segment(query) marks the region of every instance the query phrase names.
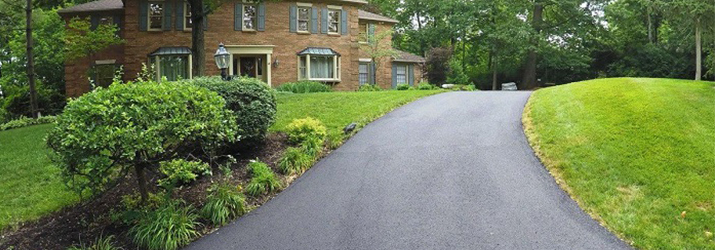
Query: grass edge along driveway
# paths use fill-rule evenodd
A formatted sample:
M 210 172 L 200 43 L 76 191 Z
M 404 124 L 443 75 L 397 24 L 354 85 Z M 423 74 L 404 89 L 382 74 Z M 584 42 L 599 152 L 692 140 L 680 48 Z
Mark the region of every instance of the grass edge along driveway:
M 632 78 L 612 78 L 587 81 L 538 90 L 531 97 L 525 110 L 523 120 L 526 133 L 535 152 L 557 181 L 586 211 L 620 237 L 636 247 L 646 249 L 715 249 L 715 243 L 712 236 L 715 225 L 715 115 L 715 83 L 683 80 Z

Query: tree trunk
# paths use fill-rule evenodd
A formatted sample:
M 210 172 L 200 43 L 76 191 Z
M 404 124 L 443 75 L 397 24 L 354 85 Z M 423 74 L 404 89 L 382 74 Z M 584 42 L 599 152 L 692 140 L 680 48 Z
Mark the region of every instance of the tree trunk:
M 536 46 L 537 48 L 539 42 L 538 37 L 541 31 L 541 24 L 543 20 L 543 5 L 538 2 L 534 3 L 534 8 L 532 20 L 532 26 L 535 32 L 531 39 L 531 46 L 528 51 L 526 63 L 525 65 L 522 83 L 524 89 L 532 89 L 537 87 L 536 78 L 536 73 L 537 59 L 538 55 L 536 51 Z
M 695 80 L 701 80 L 702 76 L 702 50 L 701 25 L 700 18 L 697 18 L 695 23 L 695 27 L 696 57 L 696 67 Z
M 144 172 L 144 168 L 146 168 L 142 165 L 138 164 L 135 167 L 135 171 L 138 183 L 139 193 L 140 191 L 141 197 L 141 204 L 145 204 L 148 199 L 148 192 L 146 184 L 146 180 Z
M 27 64 L 26 66 L 28 82 L 30 94 L 31 111 L 32 117 L 37 118 L 39 117 L 39 114 L 37 100 L 37 95 L 35 83 L 34 70 L 33 50 L 32 27 L 32 0 L 27 0 L 26 13 L 26 48 Z
M 205 8 L 202 0 L 190 0 L 189 3 L 192 15 L 192 44 L 191 49 L 193 54 L 192 56 L 193 76 L 195 77 L 204 75 L 206 66 L 205 59 L 205 51 L 204 24 L 207 18 L 205 14 Z
M 654 37 L 653 28 L 652 11 L 652 7 L 648 5 L 647 10 L 647 22 L 648 28 L 647 26 L 648 32 L 648 39 L 649 43 L 654 43 L 653 35 Z

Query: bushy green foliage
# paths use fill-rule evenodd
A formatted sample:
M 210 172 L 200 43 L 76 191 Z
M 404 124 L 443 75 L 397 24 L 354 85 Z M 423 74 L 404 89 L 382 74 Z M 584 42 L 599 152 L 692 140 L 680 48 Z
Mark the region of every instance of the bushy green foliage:
M 285 174 L 289 174 L 302 173 L 307 170 L 311 166 L 312 162 L 311 156 L 307 155 L 302 148 L 290 147 L 285 151 L 284 155 L 279 162 L 279 169 Z
M 301 93 L 305 93 L 326 92 L 331 92 L 331 87 L 327 85 L 317 82 L 311 81 L 307 81 L 303 80 L 305 81 L 301 81 L 295 82 L 282 84 L 275 89 L 278 91 L 284 92 Z
M 207 201 L 201 211 L 202 217 L 210 221 L 215 225 L 224 225 L 230 221 L 246 213 L 245 199 L 240 190 L 240 186 L 232 185 L 226 182 L 222 182 L 212 185 L 208 190 L 208 196 Z
M 142 173 L 146 168 L 158 168 L 157 163 L 164 159 L 177 157 L 199 147 L 205 151 L 210 150 L 236 138 L 235 119 L 231 112 L 225 109 L 225 102 L 220 96 L 208 90 L 183 84 L 166 82 L 162 83 L 147 82 L 141 83 L 113 84 L 107 89 L 86 94 L 70 102 L 62 115 L 58 116 L 55 128 L 48 133 L 47 145 L 54 151 L 53 160 L 60 168 L 71 186 L 78 191 L 89 190 L 94 192 L 103 190 L 107 184 L 124 176 L 131 170 Z M 147 184 L 138 178 L 140 189 Z
M 4 98 L 0 97 L 0 124 L 3 124 L 8 121 L 9 113 L 3 108 L 1 104 L 3 103 L 3 99 Z
M 608 76 L 622 76 L 645 77 L 680 78 L 687 78 L 692 77 L 690 73 L 695 71 L 694 67 L 685 53 L 680 53 L 672 52 L 661 46 L 652 44 L 648 44 L 644 46 L 633 48 L 623 53 L 621 59 L 609 65 L 608 72 Z
M 377 85 L 377 84 L 364 84 L 359 87 L 358 91 L 363 92 L 376 91 L 380 91 L 384 90 Z
M 211 175 L 211 167 L 206 163 L 198 161 L 188 161 L 181 159 L 176 159 L 174 160 L 161 162 L 159 169 L 161 173 L 165 175 L 165 177 L 159 180 L 158 184 L 163 187 L 168 188 L 183 184 L 189 183 L 193 181 L 198 177 L 204 175 Z
M 426 82 L 422 82 L 418 84 L 417 87 L 418 90 L 430 90 L 439 89 L 438 87 L 430 84 Z
M 169 201 L 153 211 L 146 212 L 135 225 L 130 228 L 129 233 L 136 244 L 145 249 L 156 250 L 173 250 L 188 244 L 193 239 L 199 235 L 197 228 L 200 224 L 197 220 L 199 216 L 194 211 L 193 207 L 189 206 L 185 206 L 183 201 L 179 200 L 177 201 Z
M 17 128 L 29 126 L 34 125 L 45 124 L 54 122 L 56 120 L 56 116 L 44 116 L 36 119 L 25 117 L 21 117 L 17 119 L 9 121 L 3 124 L 0 124 L 0 131 Z
M 259 161 L 253 161 L 248 165 L 248 169 L 252 176 L 250 181 L 245 190 L 247 194 L 255 197 L 267 193 L 271 193 L 280 189 L 281 188 L 281 184 L 273 171 L 269 168 L 267 164 Z
M 453 57 L 451 61 L 450 59 L 449 66 L 450 70 L 446 81 L 447 84 L 464 85 L 470 84 L 470 81 L 468 76 L 464 73 L 463 68 L 460 62 L 454 58 Z
M 409 84 L 397 84 L 396 86 L 396 90 L 409 90 L 410 88 Z
M 97 239 L 90 245 L 81 244 L 78 246 L 73 246 L 67 249 L 70 250 L 118 250 L 122 249 L 122 248 L 114 246 L 114 241 L 115 237 L 112 235 L 107 237 L 101 236 Z
M 292 120 L 294 121 L 287 125 L 285 130 L 288 136 L 289 142 L 295 144 L 300 144 L 310 138 L 316 138 L 322 142 L 327 135 L 327 129 L 319 120 L 309 117 L 306 118 Z
M 265 83 L 255 78 L 243 77 L 235 78 L 229 81 L 225 81 L 218 77 L 199 77 L 185 81 L 216 92 L 226 100 L 226 107 L 234 112 L 237 118 L 236 122 L 240 130 L 241 141 L 256 142 L 264 137 L 269 127 L 275 122 L 276 108 L 277 106 L 275 92 Z

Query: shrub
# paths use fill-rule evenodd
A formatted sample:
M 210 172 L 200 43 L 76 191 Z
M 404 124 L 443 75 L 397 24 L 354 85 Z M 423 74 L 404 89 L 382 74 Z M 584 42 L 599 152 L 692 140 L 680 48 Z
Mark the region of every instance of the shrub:
M 275 92 L 266 83 L 254 78 L 243 77 L 235 78 L 230 81 L 225 81 L 218 77 L 199 77 L 187 81 L 192 84 L 216 92 L 226 100 L 226 107 L 234 112 L 237 118 L 236 122 L 240 130 L 241 140 L 245 142 L 257 142 L 264 138 L 270 126 L 275 122 L 276 110 L 277 106 Z
M 310 158 L 314 160 L 320 157 L 321 152 L 322 153 L 323 149 L 323 145 L 324 141 L 319 138 L 315 137 L 307 137 L 301 144 L 301 148 L 305 154 L 309 156 Z
M 397 84 L 396 87 L 397 90 L 409 90 L 410 88 L 411 87 L 407 84 Z
M 195 229 L 200 225 L 197 221 L 198 217 L 193 211 L 192 206 L 183 206 L 183 200 L 167 202 L 156 210 L 152 211 L 146 212 L 136 224 L 130 228 L 129 232 L 136 244 L 145 249 L 158 250 L 173 250 L 192 242 L 190 241 L 200 234 Z
M 114 240 L 115 236 L 110 236 L 106 237 L 100 236 L 99 238 L 94 241 L 91 245 L 87 246 L 83 245 L 85 244 L 80 244 L 80 246 L 73 246 L 67 249 L 70 250 L 117 250 L 122 249 L 113 245 Z
M 376 91 L 380 91 L 384 90 L 377 85 L 377 84 L 364 84 L 359 87 L 358 91 L 363 92 Z
M 160 162 L 159 171 L 166 176 L 158 181 L 159 185 L 168 189 L 177 185 L 190 183 L 200 176 L 205 175 L 211 175 L 211 167 L 207 163 L 196 161 L 188 161 L 181 159 L 176 159 L 176 160 Z
M 212 185 L 208 190 L 208 199 L 201 211 L 201 215 L 215 225 L 224 225 L 230 221 L 246 213 L 245 197 L 241 194 L 240 187 L 231 185 L 227 182 L 223 182 Z
M 331 90 L 330 86 L 317 82 L 311 81 L 307 81 L 303 80 L 305 81 L 301 81 L 295 82 L 282 84 L 275 89 L 278 91 L 284 92 L 301 93 L 305 93 L 326 92 L 330 92 Z
M 275 174 L 265 163 L 257 161 L 253 161 L 248 165 L 248 169 L 251 173 L 252 177 L 249 183 L 246 187 L 246 193 L 252 196 L 257 196 L 268 193 L 271 193 L 280 189 L 281 187 L 280 181 L 278 179 Z
M 311 157 L 304 152 L 302 148 L 292 147 L 288 148 L 279 162 L 279 169 L 285 174 L 302 173 L 308 169 L 312 163 Z
M 318 120 L 313 118 L 308 117 L 303 119 L 296 119 L 286 126 L 286 133 L 287 133 L 289 142 L 295 144 L 300 144 L 308 139 L 312 137 L 316 138 L 322 142 L 327 135 L 327 130 L 325 126 Z
M 18 119 L 12 120 L 0 125 L 0 131 L 18 128 L 34 125 L 45 124 L 54 122 L 57 118 L 54 116 L 45 116 L 36 119 L 25 117 L 21 117 Z
M 435 86 L 425 82 L 421 82 L 423 83 L 418 84 L 417 89 L 420 90 L 432 90 L 437 89 L 439 88 Z
M 8 121 L 9 114 L 3 107 L 2 109 L 2 105 L 0 105 L 0 125 L 1 125 Z M 0 104 L 4 103 L 3 102 L 3 100 L 0 96 Z
M 88 190 L 94 193 L 106 189 L 106 184 L 122 178 L 133 168 L 143 201 L 148 197 L 144 173 L 145 169 L 157 169 L 157 162 L 194 152 L 197 147 L 208 151 L 236 138 L 235 118 L 230 111 L 226 110 L 224 100 L 215 93 L 198 87 L 166 82 L 162 83 L 142 83 L 114 84 L 105 90 L 88 93 L 69 103 L 62 115 L 58 116 L 55 128 L 50 131 L 47 138 L 47 144 L 54 152 L 52 159 L 61 168 L 63 176 L 67 179 L 70 185 L 80 192 Z

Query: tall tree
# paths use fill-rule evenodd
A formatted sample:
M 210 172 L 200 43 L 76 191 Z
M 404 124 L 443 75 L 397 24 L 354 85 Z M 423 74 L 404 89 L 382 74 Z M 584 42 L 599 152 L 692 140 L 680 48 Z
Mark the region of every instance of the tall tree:
M 26 38 L 27 76 L 30 94 L 31 111 L 33 118 L 38 118 L 40 115 L 38 110 L 37 97 L 37 92 L 35 84 L 33 53 L 32 25 L 32 0 L 26 0 Z

